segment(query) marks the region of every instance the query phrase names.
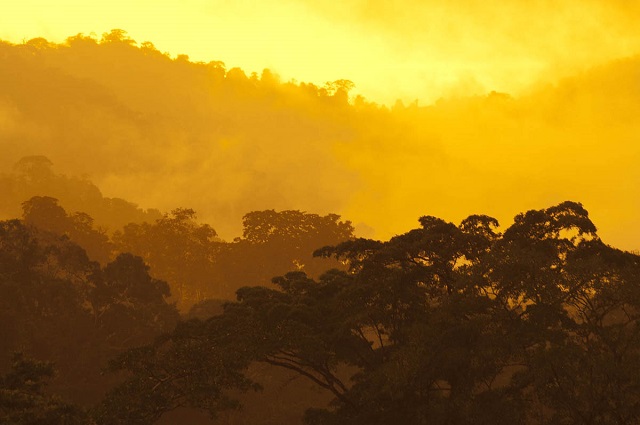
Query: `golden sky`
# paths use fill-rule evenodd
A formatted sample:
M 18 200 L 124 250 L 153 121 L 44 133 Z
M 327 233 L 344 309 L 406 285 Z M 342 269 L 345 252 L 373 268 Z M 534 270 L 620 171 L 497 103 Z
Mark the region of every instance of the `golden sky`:
M 398 98 L 408 101 L 419 99 L 422 105 L 443 96 L 478 94 L 494 90 L 517 94 L 539 81 L 550 81 L 604 61 L 639 52 L 640 32 L 636 29 L 640 10 L 636 2 L 621 0 L 566 0 L 498 1 L 464 0 L 447 1 L 425 0 L 345 0 L 338 2 L 319 0 L 120 0 L 98 1 L 62 0 L 22 0 L 3 4 L 0 16 L 0 38 L 16 43 L 39 36 L 57 42 L 79 33 L 100 35 L 114 28 L 125 29 L 136 42 L 152 41 L 159 50 L 175 55 L 182 53 L 197 61 L 222 60 L 229 67 L 239 67 L 248 72 L 271 68 L 285 80 L 309 81 L 318 84 L 339 79 L 350 79 L 356 83 L 356 92 L 373 101 L 391 104 Z

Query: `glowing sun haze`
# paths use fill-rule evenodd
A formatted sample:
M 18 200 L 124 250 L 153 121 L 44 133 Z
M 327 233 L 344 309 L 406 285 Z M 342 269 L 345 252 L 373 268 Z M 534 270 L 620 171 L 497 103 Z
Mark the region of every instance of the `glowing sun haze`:
M 640 33 L 636 28 L 640 8 L 627 1 L 598 0 L 574 1 L 500 1 L 348 0 L 333 2 L 321 0 L 235 0 L 114 0 L 110 1 L 48 0 L 23 0 L 3 5 L 0 15 L 0 38 L 14 42 L 40 37 L 56 42 L 79 33 L 100 35 L 114 28 L 125 29 L 136 42 L 152 41 L 158 49 L 173 54 L 185 54 L 198 61 L 222 60 L 229 67 L 239 67 L 250 73 L 270 68 L 285 80 L 294 79 L 318 84 L 339 79 L 349 79 L 356 83 L 356 92 L 373 101 L 391 104 L 398 98 L 408 101 L 418 99 L 424 104 L 443 96 L 479 94 L 494 90 L 517 94 L 536 81 L 549 81 L 606 60 L 636 53 L 640 44 Z

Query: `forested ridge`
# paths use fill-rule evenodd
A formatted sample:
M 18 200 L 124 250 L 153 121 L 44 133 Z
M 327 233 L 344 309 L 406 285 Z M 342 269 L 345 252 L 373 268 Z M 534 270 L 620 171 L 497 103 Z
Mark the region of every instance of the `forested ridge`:
M 627 142 L 640 134 L 637 78 L 640 62 L 637 57 L 610 63 L 516 98 L 504 93 L 442 99 L 432 105 L 378 105 L 352 94 L 353 82 L 343 79 L 320 85 L 279 79 L 271 70 L 250 74 L 217 61 L 196 64 L 183 54 L 173 58 L 148 42 L 137 43 L 120 29 L 100 37 L 78 34 L 57 45 L 39 37 L 20 44 L 0 43 L 0 424 L 127 424 L 490 425 L 603 425 L 640 424 L 640 254 L 628 248 L 637 246 L 637 144 Z M 515 204 L 524 211 L 504 220 Z M 603 232 L 624 243 L 620 250 Z
M 601 234 L 621 249 L 638 249 L 635 218 L 640 212 L 632 194 L 640 175 L 636 165 L 640 154 L 636 141 L 640 133 L 637 78 L 640 67 L 638 56 L 613 61 L 517 96 L 487 91 L 486 95 L 449 97 L 430 104 L 415 101 L 381 106 L 357 95 L 358 81 L 284 81 L 269 69 L 254 74 L 216 60 L 203 63 L 163 53 L 150 42 L 131 39 L 124 30 L 114 30 L 101 36 L 77 34 L 58 44 L 39 38 L 15 44 L 0 41 L 0 140 L 2 144 L 0 170 L 7 172 L 22 157 L 43 155 L 53 162 L 56 172 L 91 180 L 107 197 L 133 200 L 145 209 L 154 208 L 165 212 L 182 205 L 192 208 L 224 238 L 230 240 L 242 233 L 242 217 L 246 212 L 272 209 L 312 211 L 319 214 L 337 213 L 352 220 L 359 236 L 385 239 L 412 229 L 415 217 L 428 213 L 458 222 L 471 211 L 482 211 L 506 223 L 519 211 L 579 198 L 601 226 Z M 119 228 L 129 221 L 112 223 L 95 209 L 66 204 L 64 197 L 48 194 L 61 200 L 66 209 L 88 212 L 99 224 Z M 12 199 L 11 210 L 0 209 L 0 218 L 17 217 L 25 197 Z M 216 45 L 211 45 L 211 59 L 216 59 Z
M 457 225 L 429 215 L 419 218 L 419 227 L 385 241 L 353 237 L 353 226 L 336 215 L 323 216 L 297 211 L 256 211 L 245 214 L 243 235 L 230 243 L 219 239 L 211 225 L 198 223 L 193 209 L 179 208 L 150 222 L 132 223 L 110 233 L 95 227 L 88 213 L 67 213 L 54 197 L 35 196 L 22 203 L 22 218 L 0 222 L 0 279 L 3 351 L 1 360 L 0 423 L 112 424 L 208 423 L 204 412 L 219 423 L 406 424 L 631 424 L 640 421 L 640 403 L 637 388 L 640 377 L 640 256 L 605 245 L 581 203 L 569 202 L 520 214 L 502 232 L 495 218 L 473 214 Z

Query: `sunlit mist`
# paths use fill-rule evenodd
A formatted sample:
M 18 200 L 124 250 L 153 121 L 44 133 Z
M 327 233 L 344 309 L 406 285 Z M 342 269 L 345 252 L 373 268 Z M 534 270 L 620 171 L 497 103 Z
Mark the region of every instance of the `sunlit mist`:
M 58 173 L 89 177 L 106 195 L 129 199 L 143 206 L 168 211 L 179 206 L 193 208 L 225 237 L 232 238 L 240 232 L 240 217 L 248 211 L 271 208 L 343 213 L 369 236 L 386 238 L 412 227 L 419 215 L 432 214 L 459 219 L 470 211 L 485 212 L 507 222 L 518 210 L 572 198 L 586 203 L 602 227 L 602 235 L 617 244 L 635 250 L 640 232 L 634 218 L 640 208 L 632 194 L 637 181 L 638 127 L 637 57 L 611 61 L 518 95 L 497 92 L 475 95 L 463 92 L 427 105 L 399 102 L 389 109 L 354 94 L 353 83 L 344 79 L 321 85 L 287 82 L 269 70 L 251 74 L 217 61 L 194 63 L 185 55 L 173 59 L 148 42 L 138 43 L 122 30 L 114 30 L 99 36 L 76 35 L 57 45 L 40 38 L 19 45 L 5 44 L 0 121 L 5 155 L 1 158 L 6 171 L 22 156 L 45 155 Z
M 640 6 L 625 0 L 396 0 L 264 0 L 167 0 L 61 1 L 22 0 L 0 6 L 0 424 L 120 425 L 125 424 L 449 425 L 640 424 L 640 166 Z

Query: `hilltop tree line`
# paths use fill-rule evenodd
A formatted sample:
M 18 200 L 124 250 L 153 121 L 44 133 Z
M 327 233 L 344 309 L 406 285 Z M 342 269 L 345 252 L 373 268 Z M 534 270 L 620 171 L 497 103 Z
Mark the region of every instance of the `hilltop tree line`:
M 7 169 L 15 159 L 36 153 L 49 157 L 60 169 L 77 176 L 86 175 L 106 193 L 167 211 L 177 206 L 191 207 L 228 240 L 242 232 L 241 218 L 246 212 L 273 209 L 339 213 L 374 227 L 378 237 L 388 237 L 413 226 L 413 219 L 423 213 L 424 200 L 428 200 L 431 215 L 461 218 L 470 211 L 485 211 L 504 221 L 512 217 L 515 205 L 535 205 L 542 199 L 554 202 L 574 197 L 593 207 L 607 238 L 628 249 L 634 247 L 634 221 L 639 207 L 630 194 L 640 177 L 636 168 L 640 130 L 637 76 L 640 69 L 640 56 L 621 59 L 547 86 L 539 86 L 519 97 L 501 93 L 447 98 L 428 104 L 376 105 L 354 94 L 348 81 L 310 83 L 280 80 L 273 71 L 251 73 L 218 61 L 203 63 L 164 53 L 148 42 L 132 40 L 124 31 L 117 30 L 101 35 L 77 34 L 58 44 L 39 38 L 15 44 L 0 41 L 0 139 L 3 147 L 0 168 Z M 113 210 L 116 229 L 135 220 L 122 220 L 125 207 L 114 199 L 112 207 L 89 210 L 67 204 L 62 195 L 46 194 L 60 199 L 66 209 L 88 212 L 97 222 L 108 221 L 102 211 Z M 584 166 L 567 168 L 567 157 Z M 216 46 L 212 43 L 210 57 L 217 58 Z M 535 177 L 525 191 L 520 186 Z M 616 206 L 599 212 L 603 205 Z
M 154 424 L 182 409 L 201 410 L 220 422 L 235 408 L 255 409 L 258 404 L 275 402 L 271 377 L 296 376 L 322 390 L 325 398 L 308 399 L 303 421 L 308 424 L 632 424 L 640 422 L 640 256 L 603 244 L 583 205 L 569 201 L 544 209 L 519 214 L 503 232 L 493 217 L 473 214 L 456 225 L 433 216 L 421 216 L 419 227 L 385 241 L 354 238 L 349 224 L 334 216 L 320 216 L 292 211 L 261 211 L 245 215 L 243 236 L 230 244 L 217 239 L 211 226 L 195 223 L 192 210 L 178 209 L 152 223 L 132 224 L 109 237 L 90 227 L 87 216 L 67 213 L 52 198 L 40 197 L 25 201 L 23 219 L 0 222 L 0 278 L 4 375 L 0 379 L 0 423 L 55 423 Z M 133 253 L 122 252 L 102 263 L 91 261 L 80 244 L 132 248 Z M 182 315 L 170 301 L 170 291 L 202 294 L 204 300 Z M 225 281 L 246 286 L 223 288 L 235 291 L 235 300 L 213 304 L 206 286 Z M 297 256 L 315 241 L 314 261 Z M 56 367 L 60 376 L 47 391 L 44 385 Z M 240 275 L 224 272 L 229 269 L 242 270 Z
M 353 84 L 343 79 L 323 85 L 281 81 L 270 71 L 250 75 L 219 62 L 192 63 L 187 56 L 169 57 L 147 42 L 138 44 L 119 29 L 98 38 L 79 34 L 58 45 L 39 38 L 17 45 L 0 41 L 0 121 L 1 165 L 25 155 L 10 173 L 0 175 L 0 233 L 0 424 L 130 424 L 207 422 L 261 424 L 273 423 L 342 424 L 639 424 L 638 256 L 604 244 L 582 205 L 571 201 L 521 214 L 503 231 L 493 217 L 475 215 L 455 224 L 434 216 L 457 216 L 491 206 L 493 214 L 505 213 L 504 198 L 521 205 L 536 199 L 562 199 L 564 188 L 590 205 L 611 205 L 604 227 L 633 236 L 637 146 L 630 142 L 639 132 L 637 90 L 638 57 L 618 61 L 516 99 L 501 93 L 439 101 L 426 107 L 399 103 L 390 109 L 350 95 Z M 419 227 L 384 242 L 355 237 L 352 224 L 327 211 L 346 211 L 384 231 L 406 227 L 407 210 L 419 214 L 428 200 L 431 216 L 421 217 Z M 106 191 L 164 209 L 145 209 L 123 199 L 104 196 L 91 179 Z M 49 158 L 80 176 L 54 174 Z M 522 192 L 522 177 L 536 182 Z M 567 157 L 583 167 L 567 168 Z
M 334 160 L 332 146 L 351 132 L 343 114 L 350 109 L 348 92 L 354 84 L 345 80 L 330 82 L 321 87 L 311 84 L 283 83 L 269 70 L 248 75 L 239 68 L 227 68 L 223 62 L 193 63 L 185 55 L 174 58 L 158 50 L 149 42 L 136 43 L 123 30 L 114 30 L 100 37 L 78 34 L 57 45 L 41 38 L 14 45 L 0 40 L 0 57 L 5 65 L 0 70 L 0 120 L 0 136 L 6 149 L 0 164 L 8 158 L 18 158 L 38 151 L 78 176 L 88 173 L 103 189 L 107 181 L 127 198 L 142 200 L 165 209 L 188 202 L 227 235 L 241 230 L 237 223 L 245 212 L 269 208 L 332 211 L 343 202 L 341 193 L 327 190 L 335 180 L 346 189 L 355 185 L 356 175 Z M 122 213 L 110 218 L 104 214 L 106 220 L 121 221 Z M 99 221 L 103 212 L 87 211 Z M 293 170 L 299 171 L 296 179 L 290 178 Z
M 315 247 L 330 243 L 336 243 L 353 237 L 353 228 L 350 223 L 340 221 L 340 216 L 333 214 L 325 216 L 290 210 L 278 212 L 273 210 L 257 211 L 246 214 L 243 219 L 244 235 L 231 242 L 225 242 L 218 238 L 215 230 L 209 224 L 198 224 L 194 209 L 179 208 L 165 214 L 154 222 L 129 223 L 109 236 L 105 231 L 94 227 L 92 218 L 86 213 L 68 214 L 54 197 L 36 196 L 23 203 L 23 222 L 28 226 L 59 235 L 83 247 L 89 259 L 104 265 L 121 253 L 130 253 L 142 258 L 150 268 L 153 275 L 170 283 L 175 300 L 183 310 L 204 299 L 232 299 L 237 288 L 250 284 L 268 284 L 273 276 L 294 269 L 303 270 L 311 275 L 317 275 L 327 267 L 327 261 L 311 257 Z
M 31 155 L 20 158 L 13 166 L 11 172 L 0 174 L 0 192 L 4 195 L 0 199 L 0 218 L 18 218 L 22 213 L 22 203 L 30 198 L 44 194 L 56 199 L 70 211 L 81 212 L 91 217 L 95 222 L 96 227 L 112 231 L 118 229 L 131 222 L 139 223 L 144 221 L 153 222 L 162 216 L 159 210 L 153 209 L 143 210 L 132 203 L 120 198 L 114 198 L 104 197 L 99 188 L 86 177 L 68 176 L 54 172 L 52 162 L 48 157 L 41 155 Z
M 143 258 L 154 276 L 170 283 L 174 301 L 184 310 L 204 299 L 234 299 L 236 289 L 249 284 L 268 284 L 273 276 L 295 269 L 303 270 L 316 277 L 327 268 L 327 261 L 313 258 L 311 254 L 317 247 L 336 243 L 354 237 L 351 223 L 340 221 L 339 215 L 329 214 L 324 216 L 292 210 L 279 211 L 271 210 L 249 212 L 242 218 L 243 234 L 230 242 L 224 242 L 210 225 L 199 223 L 195 211 L 189 208 L 177 208 L 164 214 L 157 210 L 142 210 L 135 205 L 122 199 L 104 197 L 96 186 L 88 180 L 54 174 L 50 160 L 43 156 L 31 156 L 20 159 L 15 165 L 13 173 L 0 175 L 0 192 L 7 194 L 0 202 L 0 214 L 6 217 L 21 216 L 24 223 L 41 230 L 64 236 L 84 249 L 89 259 L 104 265 L 116 258 L 119 253 L 131 253 Z M 52 196 L 41 196 L 37 193 L 48 193 Z

